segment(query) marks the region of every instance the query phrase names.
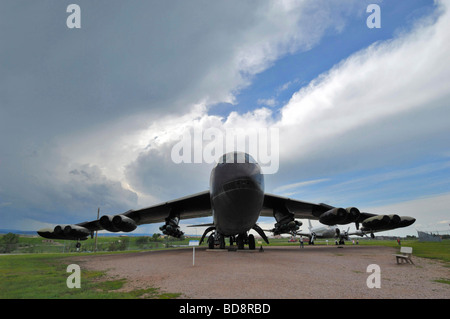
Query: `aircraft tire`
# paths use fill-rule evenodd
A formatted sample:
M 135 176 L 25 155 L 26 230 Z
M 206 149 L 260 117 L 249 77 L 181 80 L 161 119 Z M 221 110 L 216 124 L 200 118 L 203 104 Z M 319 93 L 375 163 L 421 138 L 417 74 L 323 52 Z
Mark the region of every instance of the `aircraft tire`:
M 223 235 L 220 235 L 219 240 L 220 244 L 219 248 L 221 249 L 225 249 L 225 239 Z
M 238 235 L 237 238 L 237 243 L 238 249 L 244 249 L 244 242 L 243 237 L 242 235 Z
M 248 237 L 249 249 L 251 250 L 255 250 L 255 239 L 253 234 L 250 234 Z
M 210 249 L 214 249 L 214 236 L 215 235 L 211 234 L 208 239 L 208 248 Z

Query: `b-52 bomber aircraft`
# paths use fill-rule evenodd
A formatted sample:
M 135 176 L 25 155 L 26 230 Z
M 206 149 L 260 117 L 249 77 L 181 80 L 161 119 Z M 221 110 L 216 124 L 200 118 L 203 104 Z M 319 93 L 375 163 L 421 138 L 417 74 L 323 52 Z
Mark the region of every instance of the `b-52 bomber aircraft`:
M 354 222 L 358 229 L 361 222 L 364 230 L 369 232 L 381 229 L 392 229 L 409 226 L 415 222 L 414 218 L 405 216 L 391 215 L 379 215 L 361 212 L 355 207 L 343 208 L 335 207 L 322 203 L 316 204 L 264 193 L 264 176 L 259 165 L 249 154 L 241 152 L 231 152 L 223 155 L 212 170 L 210 177 L 210 190 L 156 205 L 115 215 L 105 215 L 97 220 L 68 225 L 58 225 L 52 229 L 42 229 L 37 232 L 40 236 L 53 239 L 84 240 L 93 235 L 95 231 L 102 230 L 113 232 L 130 232 L 135 230 L 139 225 L 166 222 L 160 229 L 163 233 L 175 237 L 184 235 L 179 226 L 180 219 L 199 218 L 213 216 L 213 222 L 205 231 L 200 241 L 200 245 L 210 232 L 208 239 L 208 247 L 213 249 L 216 244 L 221 248 L 225 248 L 225 238 L 229 238 L 231 243 L 236 242 L 239 249 L 244 249 L 244 245 L 248 245 L 250 249 L 255 249 L 255 237 L 248 232 L 253 229 L 268 243 L 268 239 L 263 230 L 256 224 L 259 216 L 274 217 L 276 222 L 272 231 L 275 235 L 285 233 L 294 233 L 301 227 L 301 222 L 294 219 L 311 219 L 318 220 L 324 225 L 348 224 Z

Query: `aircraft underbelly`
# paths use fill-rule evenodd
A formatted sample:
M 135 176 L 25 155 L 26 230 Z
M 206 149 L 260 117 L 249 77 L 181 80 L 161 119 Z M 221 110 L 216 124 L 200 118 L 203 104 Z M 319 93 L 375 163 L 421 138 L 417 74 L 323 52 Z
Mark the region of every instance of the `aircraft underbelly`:
M 258 189 L 235 189 L 222 192 L 213 198 L 214 216 L 214 223 L 218 232 L 226 236 L 235 235 L 247 232 L 249 230 L 254 226 L 259 217 L 263 203 L 264 197 L 264 193 Z

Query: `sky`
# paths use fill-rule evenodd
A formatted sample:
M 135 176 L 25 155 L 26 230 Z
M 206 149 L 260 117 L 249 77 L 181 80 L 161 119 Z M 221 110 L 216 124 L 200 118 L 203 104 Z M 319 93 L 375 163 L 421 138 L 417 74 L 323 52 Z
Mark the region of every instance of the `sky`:
M 416 230 L 447 232 L 450 228 L 450 15 L 450 1 L 411 0 L 199 1 L 7 1 L 0 3 L 0 228 L 34 230 L 58 224 L 77 223 L 95 219 L 99 206 L 102 214 L 117 214 L 207 190 L 212 163 L 175 163 L 170 153 L 182 136 L 194 130 L 275 129 L 279 132 L 279 165 L 277 173 L 264 176 L 266 192 L 301 200 L 343 207 L 356 206 L 362 211 L 415 217 L 417 222 L 408 228 L 384 233 L 392 235 L 417 235 Z M 376 4 L 380 7 L 381 28 L 368 28 L 368 4 Z M 80 28 L 69 28 L 67 6 L 75 2 L 80 8 Z M 158 232 L 158 225 L 140 225 L 136 232 Z M 193 233 L 185 226 L 211 220 L 182 220 L 182 230 Z M 268 228 L 276 222 L 271 218 L 260 218 L 259 225 Z

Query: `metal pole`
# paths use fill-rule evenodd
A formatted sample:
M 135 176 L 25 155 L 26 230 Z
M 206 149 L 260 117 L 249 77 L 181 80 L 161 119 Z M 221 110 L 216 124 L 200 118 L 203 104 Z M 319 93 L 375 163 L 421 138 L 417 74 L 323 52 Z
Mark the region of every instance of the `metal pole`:
M 97 237 L 98 231 L 97 229 L 95 236 L 95 252 L 97 252 Z M 99 214 L 100 208 L 98 208 L 97 219 L 98 221 L 99 217 Z
M 193 267 L 195 264 L 195 246 L 193 246 Z

